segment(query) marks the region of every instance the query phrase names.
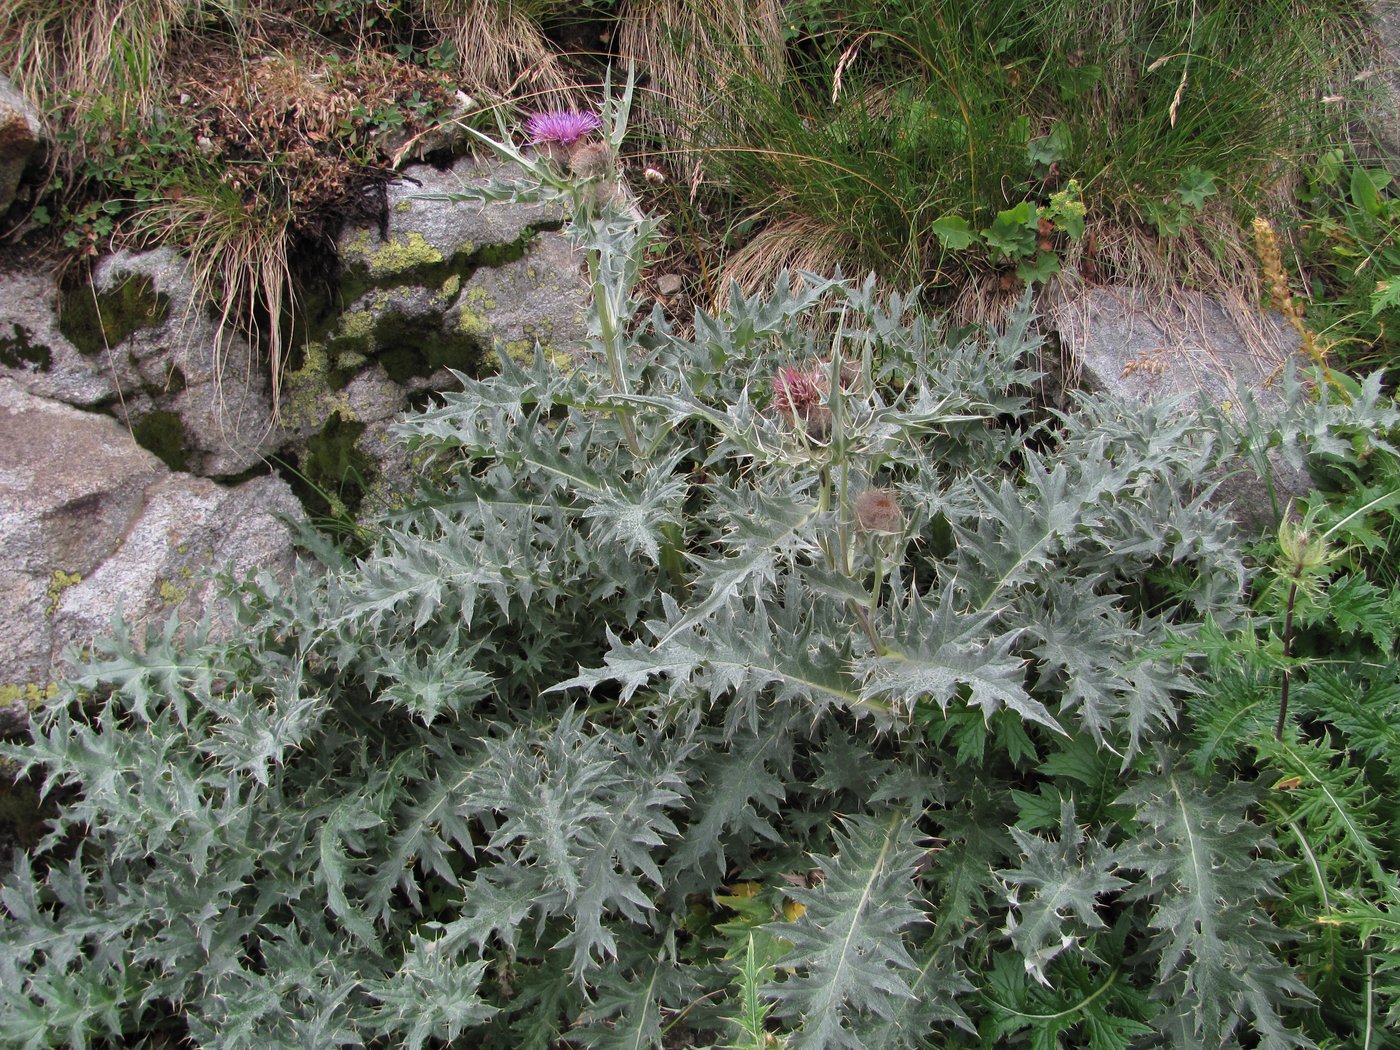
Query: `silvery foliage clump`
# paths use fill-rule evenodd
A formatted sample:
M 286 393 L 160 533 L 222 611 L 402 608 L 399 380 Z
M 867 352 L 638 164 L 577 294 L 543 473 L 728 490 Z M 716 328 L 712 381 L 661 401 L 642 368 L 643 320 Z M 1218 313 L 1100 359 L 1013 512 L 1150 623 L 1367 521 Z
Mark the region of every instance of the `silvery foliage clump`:
M 1300 1045 L 1289 1019 L 1308 1002 L 1267 908 L 1279 872 L 1248 788 L 1201 773 L 1174 746 L 1185 700 L 1198 686 L 1180 643 L 1208 621 L 1223 630 L 1244 615 L 1242 537 L 1207 497 L 1239 438 L 1181 405 L 1130 408 L 1096 396 L 1053 418 L 1031 412 L 1035 329 L 1024 305 L 986 337 L 951 340 L 909 300 L 809 274 L 695 320 L 692 335 L 638 312 L 637 280 L 654 223 L 540 160 L 498 143 L 523 172 L 497 195 L 566 201 L 595 286 L 590 344 L 573 369 L 508 361 L 398 427 L 425 465 L 422 492 L 374 524 L 374 547 L 354 560 L 327 550 L 287 585 L 262 576 L 231 587 L 240 626 L 230 638 L 115 632 L 35 721 L 32 742 L 4 749 L 61 807 L 43 844 L 17 857 L 0 893 L 0 1044 L 30 1048 L 166 1033 L 200 1047 L 592 1046 L 735 1045 L 740 944 L 748 947 L 746 1006 L 781 1044 L 804 1048 L 1011 1045 Z M 604 110 L 617 145 L 626 98 Z M 725 905 L 748 898 L 748 927 Z

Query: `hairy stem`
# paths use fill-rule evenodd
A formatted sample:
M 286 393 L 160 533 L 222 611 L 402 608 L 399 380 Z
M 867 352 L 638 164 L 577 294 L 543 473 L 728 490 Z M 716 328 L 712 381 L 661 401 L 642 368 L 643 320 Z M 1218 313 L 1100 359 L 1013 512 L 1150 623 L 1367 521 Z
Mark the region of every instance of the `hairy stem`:
M 1283 642 L 1283 655 L 1285 663 L 1281 688 L 1280 707 L 1275 733 L 1276 740 L 1281 741 L 1287 713 L 1291 680 L 1291 668 L 1287 662 L 1292 657 L 1292 641 L 1293 623 L 1298 585 L 1298 579 L 1302 571 L 1302 565 L 1296 565 L 1287 600 Z

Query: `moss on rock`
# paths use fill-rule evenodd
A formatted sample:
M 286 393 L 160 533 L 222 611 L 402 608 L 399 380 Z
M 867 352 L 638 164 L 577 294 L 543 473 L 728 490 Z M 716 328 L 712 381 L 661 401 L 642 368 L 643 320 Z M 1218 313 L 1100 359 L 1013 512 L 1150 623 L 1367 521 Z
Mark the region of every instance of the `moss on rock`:
M 10 368 L 42 372 L 48 372 L 52 365 L 52 354 L 48 347 L 31 341 L 33 334 L 30 329 L 18 323 L 13 323 L 11 336 L 0 336 L 0 365 Z
M 328 342 L 327 351 L 339 361 L 344 361 L 346 352 L 371 356 L 381 364 L 390 379 L 401 384 L 413 379 L 430 375 L 442 366 L 468 372 L 478 367 L 482 356 L 482 343 L 475 333 L 444 331 L 440 315 L 434 312 L 413 316 L 394 311 L 388 311 L 376 317 L 368 339 L 359 335 L 344 339 L 338 336 Z
M 59 331 L 83 354 L 94 355 L 119 344 L 140 329 L 159 326 L 169 320 L 170 296 L 156 291 L 152 279 L 146 275 L 132 275 L 105 292 L 88 285 L 68 290 L 60 298 L 58 323 Z
M 179 415 L 169 411 L 153 411 L 132 422 L 131 433 L 139 445 L 152 453 L 172 470 L 186 472 L 190 470 L 186 434 Z
M 322 515 L 338 516 L 342 512 L 352 515 L 358 510 L 375 472 L 372 462 L 356 445 L 366 429 L 365 423 L 344 416 L 338 411 L 332 414 L 321 431 L 307 440 L 305 452 L 298 467 L 299 478 L 293 481 L 293 487 L 305 506 Z

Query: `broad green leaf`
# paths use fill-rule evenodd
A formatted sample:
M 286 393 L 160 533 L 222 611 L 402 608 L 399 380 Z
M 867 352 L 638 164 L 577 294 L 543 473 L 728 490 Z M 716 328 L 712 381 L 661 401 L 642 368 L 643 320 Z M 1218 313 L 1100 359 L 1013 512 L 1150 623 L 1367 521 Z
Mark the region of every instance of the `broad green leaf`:
M 965 219 L 956 215 L 945 215 L 934 221 L 930 226 L 930 230 L 938 239 L 942 247 L 948 251 L 961 251 L 976 243 L 979 237 Z

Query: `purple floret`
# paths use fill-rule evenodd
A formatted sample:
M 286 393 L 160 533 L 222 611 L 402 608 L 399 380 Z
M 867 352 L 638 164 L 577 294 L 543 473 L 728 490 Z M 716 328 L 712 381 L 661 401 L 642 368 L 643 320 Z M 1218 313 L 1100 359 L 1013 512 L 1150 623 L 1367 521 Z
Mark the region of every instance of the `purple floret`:
M 559 143 L 568 147 L 601 128 L 602 122 L 595 114 L 569 110 L 556 110 L 532 114 L 525 120 L 525 130 L 531 137 L 531 143 Z

